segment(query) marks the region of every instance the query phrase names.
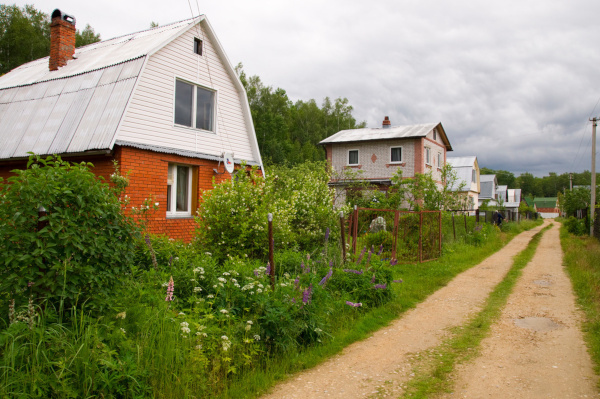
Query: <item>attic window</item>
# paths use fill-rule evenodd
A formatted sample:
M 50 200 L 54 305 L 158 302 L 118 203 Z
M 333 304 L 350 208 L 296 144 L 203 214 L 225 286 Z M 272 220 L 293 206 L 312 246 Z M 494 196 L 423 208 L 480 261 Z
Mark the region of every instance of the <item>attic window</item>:
M 433 129 L 433 140 L 436 141 L 437 139 L 437 129 Z
M 196 38 L 194 38 L 194 53 L 199 54 L 197 55 L 202 55 L 202 42 L 200 39 Z

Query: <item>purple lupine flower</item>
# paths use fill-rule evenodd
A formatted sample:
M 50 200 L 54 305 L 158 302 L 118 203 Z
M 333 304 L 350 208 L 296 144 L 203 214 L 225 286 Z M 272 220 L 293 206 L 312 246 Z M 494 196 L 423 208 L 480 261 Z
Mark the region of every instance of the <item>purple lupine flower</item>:
M 403 280 L 401 279 L 397 280 L 393 280 L 394 283 L 403 283 Z
M 310 303 L 312 294 L 312 283 L 307 289 L 303 291 L 302 297 L 302 301 L 304 305 L 306 305 Z
M 301 265 L 302 270 L 303 274 L 306 274 L 310 272 L 310 268 L 307 264 L 305 267 L 304 262 L 302 262 Z
M 374 245 L 373 244 L 370 250 L 371 253 L 374 253 L 375 251 Z
M 379 250 L 378 254 L 376 255 L 380 256 L 382 253 L 384 248 L 383 244 L 381 244 Z
M 369 251 L 367 259 L 367 266 L 370 262 L 371 258 L 373 252 L 371 251 Z
M 387 284 L 378 284 L 371 287 L 374 289 L 385 289 L 387 288 Z
M 258 277 L 259 276 L 259 272 L 256 268 L 253 272 L 254 272 L 255 277 Z
M 173 278 L 171 275 L 167 288 L 167 295 L 165 299 L 165 301 L 171 301 L 173 300 L 174 284 Z
M 173 258 L 173 257 L 172 255 L 169 259 L 168 266 L 171 267 Z
M 296 298 L 292 298 L 291 301 L 291 302 L 295 304 L 296 302 Z
M 296 290 L 299 290 L 300 279 L 298 275 L 294 281 L 294 285 Z
M 352 307 L 361 307 L 362 305 L 362 303 L 354 303 L 350 301 L 346 301 L 346 304 Z
M 323 278 L 319 283 L 319 285 L 324 286 L 329 279 L 332 275 L 333 271 L 331 268 L 329 271 Z
M 329 263 L 330 268 L 334 267 L 333 266 L 333 262 L 332 259 Z
M 271 266 L 269 261 L 267 264 L 267 266 L 265 272 L 266 275 L 270 275 L 271 271 Z
M 363 271 L 361 271 L 350 269 L 343 269 L 344 272 L 357 274 L 358 275 L 362 275 L 363 273 Z
M 375 283 L 376 279 L 376 277 L 375 273 L 374 273 L 371 280 L 371 283 Z
M 329 227 L 327 227 L 325 235 L 325 243 L 327 243 L 329 238 L 330 232 L 330 231 Z
M 364 246 L 358 259 L 357 258 L 357 263 L 358 265 L 361 261 L 366 251 L 366 246 Z
M 390 262 L 390 266 L 394 266 L 397 265 L 398 262 L 397 259 L 393 258 Z

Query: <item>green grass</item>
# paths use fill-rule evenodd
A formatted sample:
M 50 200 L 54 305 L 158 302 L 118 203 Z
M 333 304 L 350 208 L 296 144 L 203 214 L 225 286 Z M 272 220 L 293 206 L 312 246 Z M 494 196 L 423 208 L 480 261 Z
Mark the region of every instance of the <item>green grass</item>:
M 564 254 L 564 262 L 577 297 L 578 304 L 585 313 L 586 317 L 583 326 L 583 330 L 588 349 L 595 366 L 596 373 L 600 375 L 600 242 L 597 238 L 579 237 L 569 234 L 563 224 L 560 233 L 561 244 Z
M 489 296 L 483 309 L 466 325 L 453 329 L 451 337 L 435 348 L 422 355 L 416 365 L 416 376 L 407 385 L 403 397 L 420 398 L 426 398 L 434 394 L 451 390 L 449 375 L 454 371 L 456 363 L 463 362 L 475 356 L 478 352 L 478 347 L 482 340 L 488 335 L 491 326 L 499 317 L 508 297 L 521 274 L 522 270 L 533 257 L 543 234 L 552 225 L 549 225 L 533 237 L 527 247 L 515 257 L 514 263 L 504 279 L 500 282 Z
M 419 264 L 407 264 L 397 265 L 394 269 L 394 278 L 402 279 L 405 283 L 395 285 L 396 295 L 392 301 L 381 307 L 364 312 L 358 318 L 339 319 L 330 340 L 319 345 L 300 351 L 287 352 L 284 358 L 268 359 L 262 368 L 256 369 L 233 380 L 222 397 L 240 398 L 245 397 L 256 397 L 264 393 L 275 384 L 290 377 L 293 373 L 316 366 L 339 352 L 352 343 L 366 338 L 424 300 L 430 295 L 453 279 L 458 274 L 474 266 L 503 247 L 517 234 L 541 224 L 541 221 L 526 221 L 505 228 L 501 231 L 490 225 L 490 235 L 482 245 L 475 247 L 460 241 L 445 245 L 443 256 L 435 261 Z

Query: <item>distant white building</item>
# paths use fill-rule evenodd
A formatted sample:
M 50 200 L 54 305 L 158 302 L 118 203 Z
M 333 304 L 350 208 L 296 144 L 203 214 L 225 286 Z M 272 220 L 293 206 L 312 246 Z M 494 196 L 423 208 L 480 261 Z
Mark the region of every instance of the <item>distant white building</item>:
M 480 188 L 481 188 L 479 196 L 478 206 L 481 207 L 484 201 L 488 201 L 488 205 L 493 206 L 498 206 L 498 200 L 497 187 L 498 189 L 497 178 L 495 174 L 493 175 L 480 175 Z
M 456 173 L 457 179 L 450 189 L 455 192 L 464 193 L 467 197 L 467 206 L 469 210 L 473 210 L 478 209 L 480 186 L 480 170 L 476 156 L 468 156 L 464 157 L 448 157 L 446 161 L 452 168 L 455 173 Z

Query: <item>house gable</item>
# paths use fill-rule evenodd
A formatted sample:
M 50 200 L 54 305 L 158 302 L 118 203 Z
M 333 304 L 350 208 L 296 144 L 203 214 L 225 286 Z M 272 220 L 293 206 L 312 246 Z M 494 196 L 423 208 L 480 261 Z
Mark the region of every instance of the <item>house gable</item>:
M 231 152 L 239 163 L 242 160 L 251 164 L 262 164 L 247 104 L 246 95 L 214 36 L 207 21 L 203 19 L 201 23 L 190 27 L 176 38 L 150 55 L 133 94 L 129 107 L 121 125 L 117 139 L 119 143 L 127 142 L 206 154 L 218 158 L 225 152 Z M 174 124 L 175 85 L 177 80 L 213 92 L 216 106 L 213 132 Z M 202 40 L 202 56 L 194 52 L 194 39 Z

